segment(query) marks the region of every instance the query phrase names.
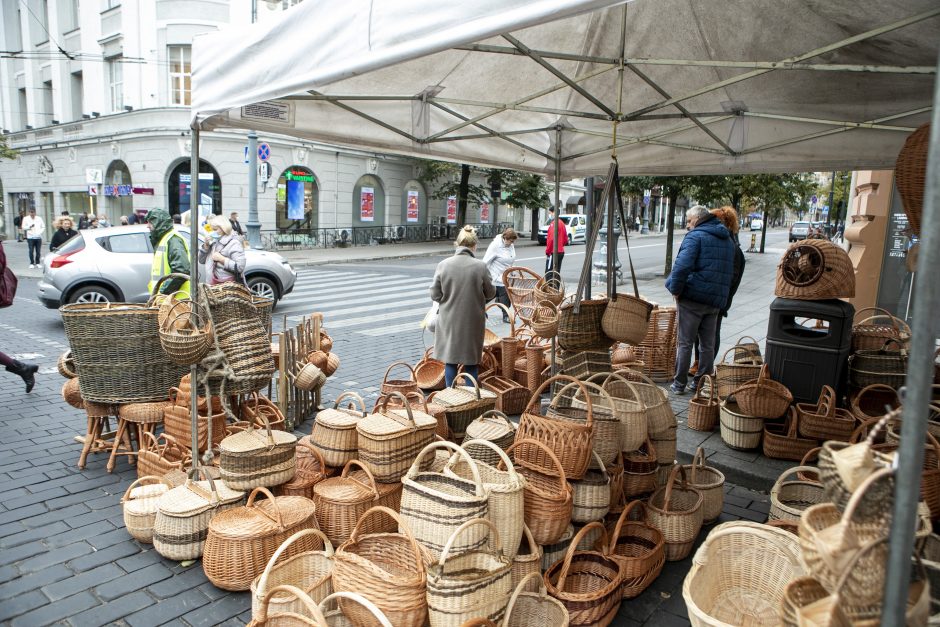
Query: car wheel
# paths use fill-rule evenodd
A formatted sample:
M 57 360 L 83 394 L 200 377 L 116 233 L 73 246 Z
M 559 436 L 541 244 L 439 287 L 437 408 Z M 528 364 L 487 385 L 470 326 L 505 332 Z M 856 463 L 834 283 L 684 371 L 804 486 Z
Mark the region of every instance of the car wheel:
M 256 276 L 247 279 L 248 286 L 252 293 L 257 296 L 274 299 L 275 305 L 279 299 L 279 291 L 277 286 L 274 281 L 269 278 L 262 276 Z
M 115 302 L 117 299 L 113 291 L 106 288 L 95 285 L 81 287 L 72 292 L 67 300 L 69 304 L 77 303 L 100 304 L 111 302 Z

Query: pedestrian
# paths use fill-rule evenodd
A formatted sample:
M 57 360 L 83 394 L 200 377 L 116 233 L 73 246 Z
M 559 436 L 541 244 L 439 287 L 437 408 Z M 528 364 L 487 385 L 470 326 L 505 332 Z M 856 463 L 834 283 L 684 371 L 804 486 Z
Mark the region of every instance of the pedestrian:
M 482 356 L 485 325 L 485 304 L 497 295 L 485 263 L 474 258 L 478 240 L 476 230 L 470 226 L 464 226 L 456 238 L 456 249 L 453 256 L 441 262 L 437 267 L 430 292 L 432 300 L 440 305 L 435 331 L 434 356 L 445 364 L 445 385 L 451 386 L 460 366 L 470 375 L 476 379 L 478 375 L 478 365 Z
M 105 214 L 99 214 L 98 219 L 98 227 L 103 228 L 110 227 L 111 225 L 107 218 Z
M 29 393 L 35 385 L 35 375 L 38 370 L 38 365 L 25 363 L 16 360 L 0 351 L 0 365 L 4 366 L 7 372 L 11 372 L 22 378 L 26 386 L 26 392 Z M 16 288 L 16 276 L 11 272 L 7 272 L 7 261 L 1 240 L 0 243 L 0 293 L 3 297 L 3 307 L 11 306 Z
M 156 284 L 163 276 L 173 273 L 189 275 L 191 270 L 188 244 L 182 236 L 174 230 L 169 214 L 164 209 L 151 209 L 144 218 L 150 230 L 150 239 L 154 249 L 150 281 L 148 285 L 148 291 L 152 294 Z M 164 294 L 179 292 L 178 298 L 189 298 L 190 290 L 190 282 L 180 277 L 175 277 L 164 282 L 161 286 L 160 292 Z
M 232 229 L 240 236 L 244 236 L 245 233 L 238 219 L 240 215 L 236 212 L 232 212 L 230 215 L 230 221 Z
M 58 224 L 58 228 L 51 238 L 50 245 L 50 251 L 54 252 L 66 242 L 73 237 L 78 234 L 76 230 L 74 230 L 72 221 L 70 217 L 64 216 L 59 219 Z
M 639 232 L 641 227 L 641 223 L 639 218 L 637 215 L 634 219 L 634 231 Z
M 219 215 L 213 215 L 208 222 L 211 228 L 207 238 L 202 245 L 199 251 L 199 264 L 205 264 L 205 282 L 211 285 L 232 281 L 244 283 L 245 254 L 241 236 L 234 232 L 230 221 Z
M 22 229 L 22 223 L 24 215 L 24 211 L 20 211 L 14 218 L 13 221 L 16 233 L 16 238 L 17 243 L 22 242 L 23 238 Z
M 511 305 L 502 277 L 505 270 L 514 264 L 516 255 L 513 243 L 519 238 L 512 227 L 505 229 L 501 236 L 494 238 L 488 247 L 483 259 L 489 273 L 490 279 L 496 291 L 496 301 L 503 305 L 508 309 Z M 503 311 L 503 323 L 509 323 L 510 321 L 506 311 Z
M 41 217 L 36 216 L 36 212 L 34 208 L 29 208 L 27 216 L 23 218 L 22 224 L 28 244 L 29 266 L 32 269 L 40 266 L 41 262 L 41 254 L 42 238 L 45 228 L 45 224 Z
M 546 246 L 545 250 L 546 258 L 546 266 L 545 273 L 547 278 L 551 271 L 560 278 L 561 274 L 561 268 L 564 255 L 565 245 L 568 239 L 567 226 L 561 221 L 552 219 L 549 224 L 546 239 Z M 558 246 L 557 267 L 553 267 L 553 255 L 556 238 L 555 235 L 560 221 L 563 236 L 557 238 Z
M 174 225 L 182 225 L 182 219 L 180 214 L 178 213 L 172 215 L 172 221 Z
M 688 374 L 693 346 L 697 337 L 700 343 L 699 367 L 692 382 L 695 389 L 702 374 L 711 374 L 714 365 L 716 328 L 719 314 L 727 305 L 734 272 L 735 247 L 728 229 L 705 207 L 697 204 L 686 212 L 688 232 L 681 245 L 665 286 L 677 301 L 678 332 L 676 368 L 671 390 L 674 394 L 684 394 L 688 380 Z
M 90 224 L 90 219 L 89 221 L 88 215 L 83 212 L 79 214 L 78 230 L 83 230 L 89 228 Z
M 129 225 L 128 217 L 126 216 L 121 216 L 120 220 L 120 224 L 121 226 L 125 226 Z
M 88 227 L 90 229 L 95 229 L 99 228 L 99 222 L 97 217 L 92 217 L 90 223 Z
M 139 219 L 136 213 L 137 212 L 133 212 L 127 216 L 127 221 L 129 225 L 135 225 L 139 223 Z

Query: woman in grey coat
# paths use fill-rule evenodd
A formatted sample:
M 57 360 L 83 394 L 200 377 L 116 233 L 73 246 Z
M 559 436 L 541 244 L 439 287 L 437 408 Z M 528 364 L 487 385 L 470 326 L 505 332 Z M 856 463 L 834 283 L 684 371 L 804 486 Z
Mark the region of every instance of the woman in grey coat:
M 436 325 L 434 352 L 437 359 L 445 363 L 445 381 L 447 386 L 451 386 L 461 364 L 467 373 L 477 379 L 478 365 L 482 355 L 485 324 L 485 303 L 493 299 L 496 293 L 485 264 L 474 256 L 478 238 L 474 227 L 466 226 L 458 234 L 455 254 L 438 265 L 430 292 L 432 301 L 439 303 L 439 311 Z
M 218 216 L 213 216 L 206 222 L 211 228 L 208 239 L 199 250 L 199 264 L 205 264 L 205 273 L 204 282 L 213 285 L 229 281 L 242 282 L 245 268 L 245 255 L 243 243 L 241 237 L 232 232 L 232 226 L 228 219 Z

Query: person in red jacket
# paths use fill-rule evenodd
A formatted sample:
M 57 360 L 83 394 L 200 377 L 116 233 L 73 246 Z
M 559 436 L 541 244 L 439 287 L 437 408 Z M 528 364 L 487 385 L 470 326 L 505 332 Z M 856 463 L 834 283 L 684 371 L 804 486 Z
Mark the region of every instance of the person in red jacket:
M 551 270 L 555 272 L 560 276 L 565 247 L 568 238 L 567 227 L 564 222 L 552 218 L 547 232 L 545 254 L 546 252 L 546 267 L 545 271 L 546 277 Z M 555 241 L 555 232 L 557 228 L 562 233 L 562 237 L 558 238 L 558 249 L 557 268 L 553 268 L 553 256 Z

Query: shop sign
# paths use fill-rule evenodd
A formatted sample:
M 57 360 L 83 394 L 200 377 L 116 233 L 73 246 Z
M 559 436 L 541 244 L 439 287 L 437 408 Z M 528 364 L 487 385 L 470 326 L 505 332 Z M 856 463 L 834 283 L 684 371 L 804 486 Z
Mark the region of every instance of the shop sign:
M 374 188 L 370 187 L 362 187 L 360 195 L 360 217 L 361 221 L 374 221 Z
M 140 187 L 132 187 L 131 192 L 135 195 L 154 195 L 154 188 Z
M 480 223 L 489 223 L 490 215 L 490 203 L 485 202 L 480 205 Z
M 447 199 L 447 215 L 446 219 L 448 224 L 455 224 L 457 220 L 457 201 L 456 196 L 449 196 Z
M 418 222 L 419 216 L 419 191 L 409 190 L 407 194 L 406 218 L 407 222 Z
M 310 173 L 304 170 L 297 170 L 289 169 L 284 174 L 286 180 L 291 180 L 311 183 L 315 182 L 314 176 Z
M 133 195 L 133 188 L 129 185 L 122 184 L 120 185 L 103 185 L 103 195 L 112 197 L 127 196 Z

